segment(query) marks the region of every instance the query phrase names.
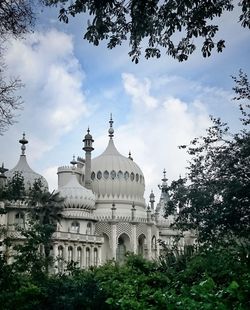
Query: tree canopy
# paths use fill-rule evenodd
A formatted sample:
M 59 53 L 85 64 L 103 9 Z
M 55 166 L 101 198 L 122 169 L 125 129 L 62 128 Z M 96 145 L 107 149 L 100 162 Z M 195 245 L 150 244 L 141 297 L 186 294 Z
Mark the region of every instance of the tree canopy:
M 250 86 L 246 75 L 241 70 L 239 76 L 233 78 L 236 83 L 234 89 L 237 95 L 234 99 L 238 100 L 241 113 L 242 130 L 236 133 L 230 132 L 229 127 L 219 119 L 212 118 L 213 124 L 207 131 L 207 134 L 203 137 L 196 138 L 191 142 L 189 146 L 183 146 L 191 156 L 186 177 L 173 182 L 169 188 L 169 192 L 171 198 L 166 209 L 166 215 L 173 213 L 178 207 L 179 213 L 174 224 L 176 228 L 183 230 L 193 229 L 197 231 L 198 241 L 216 243 L 235 239 L 239 241 L 249 241 L 250 231 L 250 135 L 249 127 L 250 121 L 249 105 L 250 93 Z
M 215 39 L 219 29 L 217 17 L 221 17 L 225 11 L 232 11 L 236 5 L 240 6 L 241 10 L 239 21 L 244 28 L 250 28 L 250 5 L 248 0 L 239 1 L 235 2 L 231 0 L 204 1 L 198 0 L 194 1 L 186 0 L 182 1 L 170 0 L 161 1 L 157 0 L 131 0 L 127 1 L 123 0 L 104 0 L 100 1 L 88 0 L 76 0 L 72 1 L 62 0 L 42 0 L 47 6 L 60 5 L 59 20 L 68 23 L 70 17 L 74 17 L 81 13 L 88 14 L 89 18 L 87 27 L 84 31 L 84 39 L 97 46 L 103 40 L 107 40 L 107 47 L 111 49 L 127 40 L 131 48 L 129 55 L 136 64 L 142 53 L 148 58 L 153 57 L 159 58 L 164 53 L 175 58 L 179 61 L 187 60 L 197 47 L 198 39 L 202 40 L 201 51 L 203 56 L 206 57 L 210 56 L 213 49 L 222 52 L 226 42 L 222 39 Z

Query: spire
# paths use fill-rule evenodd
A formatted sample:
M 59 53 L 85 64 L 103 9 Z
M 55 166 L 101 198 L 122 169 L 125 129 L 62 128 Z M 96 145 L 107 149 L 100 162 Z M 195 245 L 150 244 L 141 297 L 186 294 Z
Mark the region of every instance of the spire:
M 0 168 L 0 174 L 2 175 L 6 174 L 4 173 L 8 171 L 8 169 L 4 167 L 4 163 L 2 163 L 2 166 Z
M 113 123 L 114 123 L 112 119 L 112 112 L 110 115 L 110 122 L 109 120 L 110 127 L 108 131 L 110 139 L 112 139 L 114 135 Z
M 76 167 L 77 161 L 75 159 L 75 155 L 73 155 L 73 158 L 71 162 L 69 162 L 73 165 L 72 169 L 73 168 L 74 171 L 75 169 L 75 165 Z
M 25 139 L 25 133 L 23 133 L 23 138 L 19 140 L 19 143 L 23 145 L 21 147 L 22 155 L 25 155 L 25 151 L 26 149 L 25 144 L 29 143 L 27 142 L 29 141 Z

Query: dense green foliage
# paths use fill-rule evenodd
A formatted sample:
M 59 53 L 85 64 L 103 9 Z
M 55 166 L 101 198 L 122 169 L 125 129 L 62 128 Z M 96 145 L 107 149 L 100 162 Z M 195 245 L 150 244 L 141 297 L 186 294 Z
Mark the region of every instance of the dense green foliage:
M 196 48 L 195 40 L 199 37 L 202 41 L 201 50 L 203 57 L 209 57 L 214 47 L 220 53 L 226 45 L 223 39 L 216 41 L 216 35 L 219 29 L 218 24 L 214 19 L 221 16 L 224 12 L 233 10 L 235 6 L 235 1 L 229 0 L 205 1 L 193 1 L 187 0 L 183 1 L 169 0 L 162 1 L 154 0 L 131 0 L 127 1 L 109 0 L 96 1 L 90 0 L 77 0 L 73 1 L 61 0 L 41 0 L 48 5 L 60 5 L 59 19 L 64 22 L 68 23 L 69 17 L 73 17 L 80 13 L 84 14 L 88 14 L 89 18 L 87 28 L 84 34 L 84 38 L 95 45 L 99 45 L 100 41 L 104 40 L 108 41 L 107 48 L 113 48 L 127 40 L 131 48 L 129 54 L 136 64 L 145 45 L 145 58 L 155 57 L 159 58 L 163 52 L 181 61 L 187 60 L 189 56 Z M 239 21 L 243 27 L 250 28 L 250 8 L 249 1 L 236 1 L 241 10 Z
M 75 270 L 70 273 L 53 275 L 35 279 L 28 274 L 21 273 L 15 270 L 15 266 L 9 266 L 2 262 L 0 269 L 0 303 L 6 310 L 13 309 L 93 309 L 181 309 L 249 309 L 250 303 L 248 299 L 250 289 L 249 260 L 246 248 L 232 246 L 226 250 L 222 248 L 210 249 L 203 252 L 196 253 L 191 259 L 187 260 L 180 256 L 176 257 L 172 264 L 166 263 L 167 257 L 159 262 L 149 262 L 139 256 L 129 255 L 124 265 L 120 266 L 112 262 L 101 267 L 88 270 Z

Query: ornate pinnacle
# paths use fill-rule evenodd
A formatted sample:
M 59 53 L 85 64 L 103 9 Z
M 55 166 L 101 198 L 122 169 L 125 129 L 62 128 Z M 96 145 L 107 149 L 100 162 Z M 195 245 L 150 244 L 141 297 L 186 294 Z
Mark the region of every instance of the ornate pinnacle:
M 77 162 L 75 159 L 75 155 L 73 155 L 73 158 L 71 162 L 69 162 L 73 165 L 73 169 L 75 169 L 75 164 L 76 166 Z
M 26 149 L 25 144 L 29 143 L 27 142 L 29 141 L 25 139 L 25 133 L 23 133 L 23 138 L 19 140 L 19 143 L 23 145 L 21 147 L 22 155 L 25 155 L 25 151 Z
M 112 119 L 112 112 L 110 115 L 110 122 L 109 120 L 110 127 L 108 131 L 109 135 L 110 139 L 111 137 L 111 140 L 114 135 L 113 123 L 114 123 Z

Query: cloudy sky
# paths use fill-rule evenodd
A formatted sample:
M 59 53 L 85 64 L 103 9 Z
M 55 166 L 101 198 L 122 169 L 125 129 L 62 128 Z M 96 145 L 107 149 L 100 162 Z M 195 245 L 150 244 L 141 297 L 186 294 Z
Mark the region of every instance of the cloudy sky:
M 57 22 L 57 10 L 45 10 L 38 12 L 37 26 L 34 32 L 21 41 L 11 41 L 5 58 L 10 76 L 19 76 L 25 85 L 21 92 L 24 102 L 23 109 L 17 118 L 18 122 L 7 131 L 0 139 L 1 146 L 0 159 L 9 170 L 17 163 L 20 153 L 20 146 L 18 142 L 24 130 L 29 141 L 26 152 L 31 168 L 47 177 L 51 190 L 57 187 L 57 167 L 69 164 L 73 154 L 83 156 L 82 141 L 88 125 L 95 140 L 93 157 L 98 156 L 105 148 L 108 142 L 108 128 L 109 114 L 113 114 L 115 134 L 114 140 L 118 150 L 127 157 L 129 151 L 144 173 L 146 184 L 146 200 L 152 188 L 158 198 L 159 192 L 157 186 L 161 181 L 163 168 L 166 169 L 169 182 L 185 172 L 188 158 L 184 150 L 179 150 L 177 145 L 186 144 L 192 139 L 204 133 L 210 123 L 209 115 L 219 116 L 229 123 L 235 131 L 238 127 L 238 111 L 231 99 L 233 82 L 230 76 L 236 75 L 241 67 L 249 76 L 250 35 L 248 30 L 241 28 L 237 22 L 237 12 L 226 13 L 220 22 L 221 30 L 218 38 L 226 39 L 226 48 L 222 54 L 214 53 L 209 59 L 203 59 L 198 50 L 186 63 L 180 63 L 164 55 L 159 60 L 147 60 L 142 58 L 136 66 L 128 56 L 129 48 L 125 45 L 112 50 L 107 49 L 104 42 L 98 47 L 94 47 L 82 39 L 83 28 L 86 21 L 82 16 L 72 19 L 68 25 Z

